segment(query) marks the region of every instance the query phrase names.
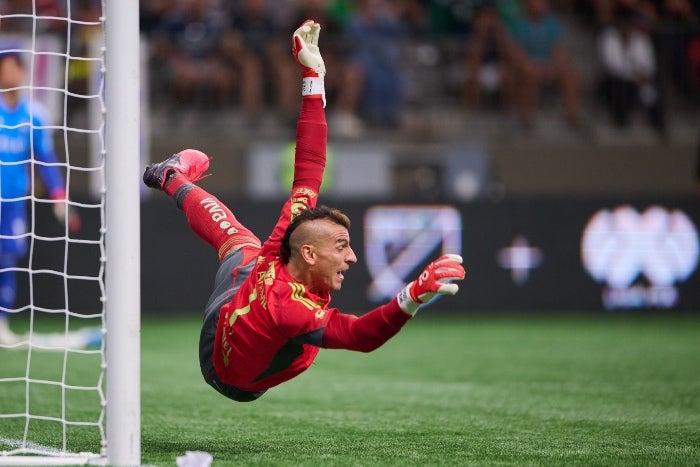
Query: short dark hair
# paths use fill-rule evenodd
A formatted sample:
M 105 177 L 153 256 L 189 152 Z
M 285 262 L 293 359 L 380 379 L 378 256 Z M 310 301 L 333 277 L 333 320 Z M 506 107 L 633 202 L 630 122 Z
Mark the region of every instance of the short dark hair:
M 334 223 L 342 226 L 349 230 L 350 226 L 350 218 L 337 208 L 333 208 L 323 205 L 321 205 L 314 208 L 305 210 L 296 216 L 287 228 L 283 236 L 280 252 L 280 256 L 283 264 L 287 264 L 291 257 L 291 249 L 290 240 L 292 233 L 301 225 L 312 220 L 326 219 Z
M 24 65 L 23 60 L 21 54 L 19 50 L 19 46 L 13 45 L 4 44 L 3 46 L 0 46 L 1 50 L 0 51 L 0 62 L 7 58 L 13 58 L 22 66 Z

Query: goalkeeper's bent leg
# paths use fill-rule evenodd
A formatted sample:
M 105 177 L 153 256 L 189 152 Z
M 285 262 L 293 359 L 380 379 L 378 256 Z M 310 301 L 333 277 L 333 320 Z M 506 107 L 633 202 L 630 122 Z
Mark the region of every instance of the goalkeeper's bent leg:
M 185 214 L 188 223 L 193 232 L 216 250 L 220 262 L 229 254 L 245 246 L 260 248 L 262 243 L 252 232 L 240 223 L 229 209 L 219 200 L 208 192 L 192 183 L 184 177 L 176 176 L 169 183 L 166 190 L 175 200 L 178 206 Z

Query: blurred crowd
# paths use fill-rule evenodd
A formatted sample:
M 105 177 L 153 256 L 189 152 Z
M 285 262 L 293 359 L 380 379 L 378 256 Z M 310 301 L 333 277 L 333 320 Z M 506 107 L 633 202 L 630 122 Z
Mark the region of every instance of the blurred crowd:
M 330 72 L 325 80 L 335 132 L 360 136 L 364 127 L 399 127 L 406 101 L 407 73 L 406 49 L 420 40 L 438 45 L 434 67 L 446 71 L 461 67 L 457 87 L 427 79 L 418 85 L 438 87 L 453 104 L 474 110 L 492 107 L 515 117 L 525 128 L 532 126 L 544 95 L 555 96 L 565 122 L 573 128 L 581 126 L 583 99 L 592 97 L 583 93 L 592 83 L 583 83 L 570 47 L 565 20 L 574 20 L 598 43 L 595 55 L 600 72 L 595 78 L 595 95 L 615 126 L 628 126 L 634 113 L 643 112 L 654 129 L 662 135 L 666 132 L 665 96 L 669 87 L 689 101 L 700 95 L 700 35 L 698 3 L 687 0 L 363 0 L 307 0 L 285 1 L 259 0 L 150 0 L 141 2 L 141 27 L 151 46 L 153 95 L 160 93 L 174 106 L 238 107 L 253 121 L 268 109 L 293 122 L 298 104 L 298 79 L 289 51 L 289 33 L 305 18 L 315 18 L 323 27 L 322 50 Z
M 555 102 L 565 123 L 575 129 L 585 120 L 584 104 L 594 99 L 615 127 L 626 127 L 635 115 L 642 115 L 661 136 L 667 131 L 668 95 L 680 96 L 678 101 L 697 106 L 700 95 L 700 2 L 696 0 L 220 0 L 140 0 L 140 28 L 148 46 L 150 91 L 154 104 L 173 109 L 237 109 L 252 122 L 271 111 L 283 121 L 294 121 L 298 107 L 299 91 L 298 74 L 290 54 L 290 34 L 305 18 L 315 18 L 323 27 L 321 48 L 327 65 L 326 90 L 335 132 L 358 137 L 366 127 L 400 127 L 409 87 L 426 96 L 440 96 L 442 104 L 476 112 L 493 110 L 514 117 L 525 129 L 533 125 L 544 100 Z M 71 15 L 91 19 L 100 16 L 101 0 L 35 0 L 37 14 L 61 18 L 70 2 Z M 417 74 L 408 72 L 407 50 L 419 43 L 432 43 L 431 53 L 420 58 L 436 72 L 416 83 Z M 581 73 L 581 66 L 591 67 L 591 62 L 580 63 L 572 48 L 571 26 L 592 40 L 595 73 Z M 0 13 L 6 15 L 33 8 L 28 1 L 0 0 Z M 32 23 L 19 20 L 1 22 L 3 33 Z M 57 20 L 43 23 L 45 32 L 57 32 L 68 23 Z M 73 24 L 69 33 L 79 48 L 81 42 L 81 24 Z

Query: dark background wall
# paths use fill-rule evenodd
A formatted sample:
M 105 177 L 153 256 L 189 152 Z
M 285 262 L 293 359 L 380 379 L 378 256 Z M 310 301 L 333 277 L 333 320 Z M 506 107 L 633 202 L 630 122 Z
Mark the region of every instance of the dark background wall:
M 538 311 L 555 310 L 595 311 L 604 309 L 603 295 L 608 286 L 593 279 L 581 263 L 581 240 L 584 229 L 592 216 L 601 209 L 610 210 L 628 203 L 640 214 L 656 204 L 667 211 L 678 210 L 684 212 L 697 228 L 700 224 L 700 207 L 693 198 L 638 199 L 604 198 L 528 198 L 497 201 L 480 201 L 454 205 L 461 219 L 461 250 L 468 274 L 457 297 L 442 299 L 433 307 L 439 310 L 461 312 L 526 310 Z M 217 264 L 215 253 L 189 231 L 183 216 L 170 200 L 159 197 L 142 204 L 142 292 L 144 312 L 199 312 L 207 299 Z M 345 311 L 358 312 L 367 311 L 376 304 L 368 299 L 368 288 L 372 280 L 367 264 L 374 258 L 367 258 L 364 229 L 367 210 L 378 203 L 338 201 L 335 205 L 347 212 L 354 221 L 351 231 L 351 240 L 360 260 L 348 273 L 342 290 L 334 295 L 332 304 Z M 265 239 L 279 213 L 280 203 L 230 199 L 224 199 L 242 221 Z M 528 246 L 539 251 L 541 261 L 538 267 L 532 263 L 521 269 L 525 277 L 518 285 L 512 270 L 499 265 L 499 254 L 514 246 L 515 237 L 525 238 Z M 690 277 L 673 285 L 678 297 L 672 305 L 673 309 L 700 310 L 700 272 L 695 267 Z M 653 285 L 640 269 L 627 295 L 652 294 Z M 652 297 L 642 303 L 632 303 L 631 309 L 663 308 Z M 407 207 L 433 207 L 437 205 L 383 202 L 382 206 Z M 405 279 L 411 280 L 426 263 L 427 259 L 417 262 Z M 443 250 L 438 245 L 428 259 L 435 257 Z

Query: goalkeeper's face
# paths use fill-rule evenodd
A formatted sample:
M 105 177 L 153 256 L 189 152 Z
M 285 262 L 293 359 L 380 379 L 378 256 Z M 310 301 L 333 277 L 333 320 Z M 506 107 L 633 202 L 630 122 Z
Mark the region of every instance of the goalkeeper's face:
M 311 290 L 317 292 L 335 291 L 340 289 L 344 280 L 344 275 L 351 265 L 357 262 L 357 258 L 350 244 L 350 239 L 348 231 L 345 227 L 325 219 L 314 220 L 316 234 L 308 246 L 309 250 L 309 270 L 311 282 L 309 285 Z
M 24 68 L 19 58 L 14 55 L 7 54 L 0 57 L 0 89 L 7 89 L 19 87 L 24 83 Z

